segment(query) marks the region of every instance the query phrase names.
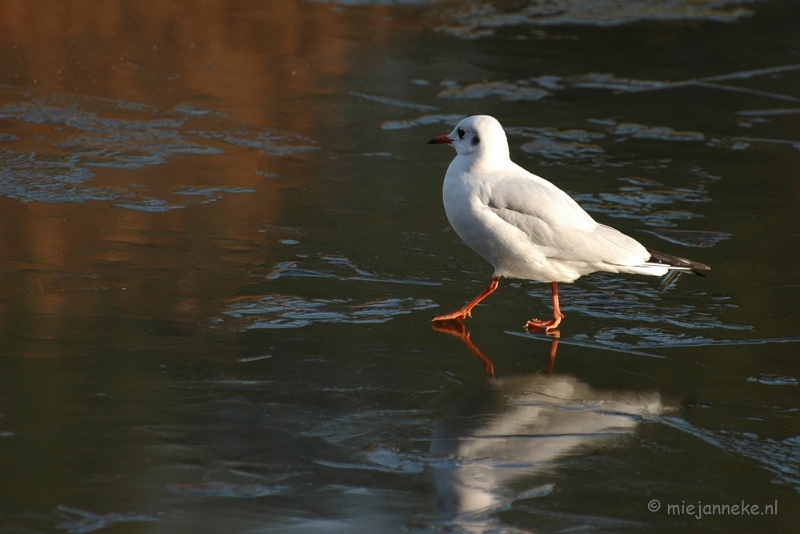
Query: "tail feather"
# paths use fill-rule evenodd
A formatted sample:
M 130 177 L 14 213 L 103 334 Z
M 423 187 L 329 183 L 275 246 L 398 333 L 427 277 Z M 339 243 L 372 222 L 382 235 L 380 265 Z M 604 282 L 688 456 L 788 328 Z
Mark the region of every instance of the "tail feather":
M 646 250 L 651 254 L 651 256 L 647 263 L 662 265 L 669 267 L 672 269 L 684 271 L 691 271 L 698 275 L 705 276 L 701 271 L 707 271 L 711 269 L 710 267 L 704 264 L 690 260 L 670 255 L 649 249 Z

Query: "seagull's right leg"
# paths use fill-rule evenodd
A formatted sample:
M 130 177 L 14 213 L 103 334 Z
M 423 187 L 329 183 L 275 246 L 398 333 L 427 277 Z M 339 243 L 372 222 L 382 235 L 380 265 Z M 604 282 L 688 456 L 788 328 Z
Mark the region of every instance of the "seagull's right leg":
M 445 315 L 434 316 L 432 319 L 433 322 L 458 319 L 462 320 L 468 317 L 471 317 L 471 310 L 479 303 L 497 289 L 500 277 L 496 276 L 486 289 L 474 299 L 459 310 Z
M 546 334 L 556 336 L 560 335 L 556 329 L 565 315 L 561 312 L 559 304 L 557 285 L 557 282 L 551 282 L 551 288 L 553 308 L 553 318 L 548 321 L 544 321 L 536 319 L 532 319 L 527 322 L 525 326 L 525 330 L 538 329 L 544 329 Z

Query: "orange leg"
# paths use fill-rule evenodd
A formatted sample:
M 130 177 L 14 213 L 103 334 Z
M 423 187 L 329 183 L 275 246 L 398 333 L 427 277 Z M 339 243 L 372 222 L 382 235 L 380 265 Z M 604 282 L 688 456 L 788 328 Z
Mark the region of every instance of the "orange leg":
M 471 317 L 471 310 L 484 299 L 496 290 L 499 284 L 499 277 L 495 277 L 486 289 L 474 299 L 459 310 L 445 315 L 434 316 L 432 319 L 433 322 L 457 319 L 462 320 L 468 317 Z
M 527 322 L 525 326 L 526 330 L 535 329 L 544 329 L 547 334 L 553 333 L 565 316 L 560 309 L 558 297 L 557 282 L 551 282 L 551 286 L 553 307 L 553 318 L 548 321 L 543 321 L 536 319 L 532 319 Z

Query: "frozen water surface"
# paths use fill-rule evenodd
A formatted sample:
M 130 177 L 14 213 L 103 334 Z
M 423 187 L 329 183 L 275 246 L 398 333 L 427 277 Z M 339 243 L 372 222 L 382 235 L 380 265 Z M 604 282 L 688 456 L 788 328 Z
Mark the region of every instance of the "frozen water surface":
M 800 69 L 796 4 L 776 1 L 337 1 L 131 3 L 10 0 L 0 13 L 0 533 L 81 532 L 271 532 L 554 533 L 795 532 L 800 521 L 800 390 L 798 386 L 800 231 L 797 176 Z M 712 271 L 670 280 L 599 273 L 559 287 L 565 319 L 558 338 L 523 331 L 525 320 L 549 314 L 548 285 L 509 279 L 463 323 L 431 326 L 430 316 L 455 309 L 486 287 L 492 270 L 451 231 L 441 205 L 441 183 L 453 150 L 425 143 L 476 112 L 495 115 L 507 129 L 513 160 L 569 192 L 597 221 L 615 226 L 653 249 L 707 263 Z M 777 506 L 777 512 L 753 515 L 673 513 L 686 504 Z

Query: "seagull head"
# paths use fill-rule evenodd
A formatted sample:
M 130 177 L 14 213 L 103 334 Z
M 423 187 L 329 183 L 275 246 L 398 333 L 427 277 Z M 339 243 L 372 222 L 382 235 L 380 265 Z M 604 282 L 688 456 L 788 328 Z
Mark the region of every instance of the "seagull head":
M 449 144 L 456 149 L 458 156 L 472 156 L 480 160 L 495 161 L 506 161 L 510 159 L 507 139 L 501 124 L 493 117 L 486 115 L 476 115 L 462 119 L 452 132 L 446 135 L 439 135 L 428 142 L 432 144 Z

